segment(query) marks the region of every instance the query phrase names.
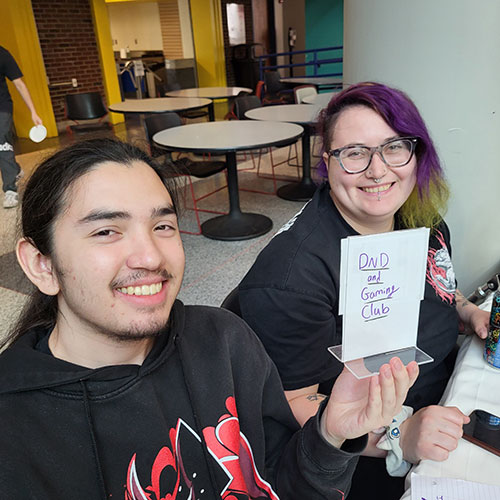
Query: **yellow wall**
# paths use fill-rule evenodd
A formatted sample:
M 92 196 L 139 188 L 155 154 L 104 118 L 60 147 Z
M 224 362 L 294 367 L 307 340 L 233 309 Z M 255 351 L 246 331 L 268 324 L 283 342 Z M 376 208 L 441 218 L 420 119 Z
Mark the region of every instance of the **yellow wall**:
M 57 129 L 47 84 L 47 80 L 36 27 L 30 0 L 0 0 L 0 10 L 2 17 L 0 31 L 0 44 L 6 48 L 13 56 L 20 67 L 24 75 L 23 79 L 28 88 L 37 111 L 47 129 L 49 137 L 57 136 Z M 14 119 L 17 135 L 21 137 L 28 137 L 29 131 L 33 125 L 30 112 L 13 84 L 9 83 L 9 90 L 14 103 Z
M 222 26 L 221 4 L 220 0 L 190 0 L 195 56 L 197 64 L 198 78 L 200 87 L 209 86 L 226 86 L 226 79 L 224 49 Z
M 109 19 L 105 0 L 91 0 L 91 6 L 98 49 L 103 77 L 103 85 L 107 100 L 110 105 L 117 102 L 121 102 L 121 97 L 113 49 Z M 110 122 L 114 124 L 119 123 L 124 121 L 124 114 L 110 113 Z

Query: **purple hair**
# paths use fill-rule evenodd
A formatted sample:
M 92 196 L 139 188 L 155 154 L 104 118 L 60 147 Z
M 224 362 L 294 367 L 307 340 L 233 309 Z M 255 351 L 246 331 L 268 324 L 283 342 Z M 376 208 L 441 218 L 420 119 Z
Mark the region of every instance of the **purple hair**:
M 396 133 L 402 136 L 414 136 L 419 138 L 416 149 L 417 167 L 417 181 L 419 196 L 428 192 L 430 183 L 434 180 L 443 180 L 444 174 L 436 151 L 425 124 L 416 106 L 404 92 L 379 83 L 371 82 L 364 82 L 353 85 L 337 94 L 333 97 L 326 108 L 322 110 L 318 124 L 318 128 L 323 140 L 323 147 L 326 152 L 330 149 L 332 134 L 337 120 L 341 112 L 346 108 L 357 105 L 367 106 L 377 112 Z M 327 177 L 327 170 L 323 159 L 319 165 L 319 175 Z

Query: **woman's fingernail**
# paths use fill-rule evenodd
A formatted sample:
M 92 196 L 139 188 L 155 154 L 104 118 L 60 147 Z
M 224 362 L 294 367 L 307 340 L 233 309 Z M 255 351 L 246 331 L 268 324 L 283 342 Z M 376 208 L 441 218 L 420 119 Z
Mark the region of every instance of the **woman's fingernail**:
M 403 369 L 403 365 L 399 358 L 395 358 L 392 360 L 392 364 L 395 370 L 399 371 Z

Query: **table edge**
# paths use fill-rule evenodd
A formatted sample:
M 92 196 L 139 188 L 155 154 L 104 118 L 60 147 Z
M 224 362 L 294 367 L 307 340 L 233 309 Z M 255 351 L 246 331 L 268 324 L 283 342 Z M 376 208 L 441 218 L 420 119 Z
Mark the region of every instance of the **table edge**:
M 161 144 L 155 141 L 153 135 L 153 142 L 160 148 L 168 151 L 191 152 L 199 153 L 198 152 L 226 154 L 240 151 L 244 151 L 258 149 L 262 149 L 268 147 L 281 147 L 293 144 L 299 140 L 304 134 L 304 128 L 300 133 L 287 139 L 283 139 L 277 142 L 273 141 L 269 143 L 262 143 L 254 146 L 248 145 L 239 147 L 229 148 L 196 148 L 195 146 L 185 147 L 174 147 Z
M 127 111 L 121 110 L 121 111 L 114 109 L 110 106 L 108 106 L 108 110 L 115 113 L 126 114 L 154 114 L 172 112 L 185 111 L 199 109 L 210 106 L 212 103 L 210 99 L 206 98 L 199 98 L 201 99 L 205 99 L 211 102 L 203 104 L 194 106 L 184 107 L 178 108 L 174 110 L 162 110 L 154 111 L 156 110 L 140 111 Z

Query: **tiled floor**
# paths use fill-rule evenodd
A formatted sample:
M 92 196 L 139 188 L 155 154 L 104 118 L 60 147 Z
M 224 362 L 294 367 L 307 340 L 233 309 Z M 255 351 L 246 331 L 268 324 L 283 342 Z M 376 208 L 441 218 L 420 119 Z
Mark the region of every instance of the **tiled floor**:
M 271 232 L 258 238 L 244 241 L 226 242 L 207 239 L 206 237 L 182 234 L 186 255 L 186 271 L 179 298 L 189 304 L 219 305 L 227 294 L 235 287 L 251 265 L 259 251 L 282 225 L 301 209 L 303 203 L 286 201 L 275 196 L 240 191 L 240 202 L 242 210 L 265 214 L 273 220 L 273 228 Z M 31 287 L 17 263 L 14 252 L 17 235 L 18 210 L 14 209 L 5 210 L 0 208 L 0 320 L 3 332 L 7 332 L 23 305 Z M 74 140 L 65 136 L 42 143 L 45 149 L 35 151 L 32 144 L 24 141 L 17 146 L 21 154 L 17 158 L 27 175 L 33 170 L 42 158 L 58 147 Z M 263 190 L 272 190 L 272 181 L 258 178 L 255 171 L 243 171 L 247 167 L 251 167 L 251 160 L 238 162 L 240 188 L 249 188 Z M 145 142 L 143 133 L 137 122 L 133 121 L 115 128 L 116 135 L 125 140 L 140 144 Z M 226 210 L 228 202 L 225 189 L 201 202 L 204 208 Z M 196 183 L 197 192 L 225 182 L 224 173 L 208 180 Z M 188 230 L 196 230 L 196 222 L 192 211 L 186 210 L 181 219 L 181 227 Z M 296 168 L 280 166 L 279 173 L 291 177 L 296 176 Z M 288 147 L 277 151 L 278 157 L 285 158 L 288 152 Z M 202 221 L 214 216 L 207 213 L 199 213 Z M 269 170 L 269 159 L 264 155 L 262 164 Z

